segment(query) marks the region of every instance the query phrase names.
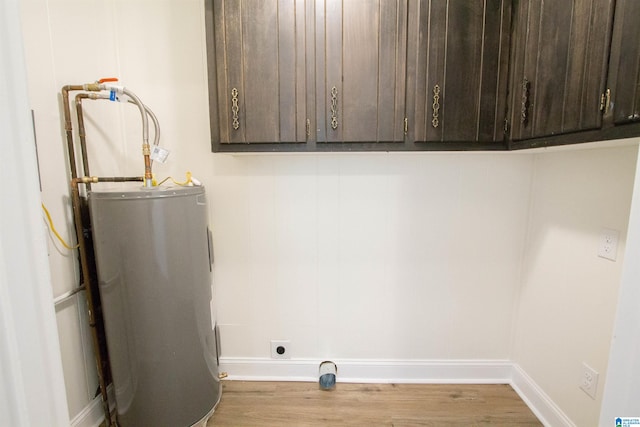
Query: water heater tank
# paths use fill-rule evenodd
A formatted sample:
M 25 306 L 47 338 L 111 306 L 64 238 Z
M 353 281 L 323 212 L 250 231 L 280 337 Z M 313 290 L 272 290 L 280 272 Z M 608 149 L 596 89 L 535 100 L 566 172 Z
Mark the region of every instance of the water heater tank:
M 204 425 L 220 399 L 221 387 L 218 377 L 217 341 L 210 303 L 212 298 L 211 285 L 212 250 L 207 223 L 207 204 L 203 187 L 187 187 L 146 189 L 137 187 L 129 191 L 90 191 L 88 195 L 90 208 L 100 292 L 116 400 L 118 427 L 161 426 L 171 427 Z

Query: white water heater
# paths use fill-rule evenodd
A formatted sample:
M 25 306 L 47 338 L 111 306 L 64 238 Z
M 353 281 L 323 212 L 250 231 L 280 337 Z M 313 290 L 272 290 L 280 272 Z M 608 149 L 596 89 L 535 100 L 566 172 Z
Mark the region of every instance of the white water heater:
M 211 286 L 212 252 L 204 187 L 147 188 L 136 187 L 129 191 L 90 191 L 88 195 L 91 216 L 100 293 L 117 408 L 118 427 L 158 426 L 175 427 L 204 426 L 220 400 L 221 386 L 218 375 L 218 355 L 216 331 L 210 304 L 212 297 Z

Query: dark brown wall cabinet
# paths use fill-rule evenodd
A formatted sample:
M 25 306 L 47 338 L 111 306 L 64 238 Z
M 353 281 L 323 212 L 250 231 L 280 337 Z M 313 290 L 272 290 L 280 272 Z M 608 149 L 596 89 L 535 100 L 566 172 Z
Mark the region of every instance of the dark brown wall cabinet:
M 500 141 L 504 140 L 504 127 L 511 14 L 510 1 L 494 0 L 476 1 L 421 0 L 409 2 L 409 13 L 407 113 L 409 124 L 409 139 L 413 141 L 452 141 L 481 142 Z
M 233 151 L 227 144 L 246 152 L 245 144 L 261 144 L 255 150 L 302 150 L 356 149 L 354 144 L 370 149 L 416 149 L 414 142 L 467 142 L 502 141 L 507 81 L 510 14 L 510 1 L 461 2 L 446 0 L 206 0 L 206 15 L 211 123 L 214 150 Z
M 210 104 L 214 146 L 224 144 L 358 142 L 402 142 L 404 138 L 405 78 L 407 6 L 405 0 L 392 1 L 382 0 L 213 0 L 206 2 L 206 9 Z
M 640 0 L 495 0 L 473 1 L 437 0 L 205 0 L 211 129 L 214 151 L 464 150 L 513 149 L 640 136 Z
M 516 140 L 554 135 L 600 128 L 602 124 L 602 96 L 605 91 L 613 10 L 613 0 L 514 0 L 514 30 L 512 42 L 512 76 L 510 88 L 510 112 L 511 138 Z

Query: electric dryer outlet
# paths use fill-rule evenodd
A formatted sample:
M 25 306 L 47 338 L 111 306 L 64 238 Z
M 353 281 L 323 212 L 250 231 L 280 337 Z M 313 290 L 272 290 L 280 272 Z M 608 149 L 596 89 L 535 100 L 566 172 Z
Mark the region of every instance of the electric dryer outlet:
M 289 340 L 271 340 L 271 359 L 291 359 L 291 344 Z

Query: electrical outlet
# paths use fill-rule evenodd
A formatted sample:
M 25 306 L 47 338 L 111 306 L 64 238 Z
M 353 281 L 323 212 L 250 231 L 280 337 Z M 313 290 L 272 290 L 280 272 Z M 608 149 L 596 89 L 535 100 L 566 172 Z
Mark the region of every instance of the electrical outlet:
M 603 228 L 601 232 L 598 249 L 598 256 L 604 258 L 615 261 L 617 256 L 617 248 L 619 236 L 619 232 L 615 230 L 611 229 Z
M 579 387 L 587 394 L 594 399 L 596 398 L 597 387 L 599 374 L 592 368 L 583 362 L 583 367 L 582 374 L 580 380 Z
M 271 359 L 291 359 L 291 344 L 289 340 L 271 340 Z

